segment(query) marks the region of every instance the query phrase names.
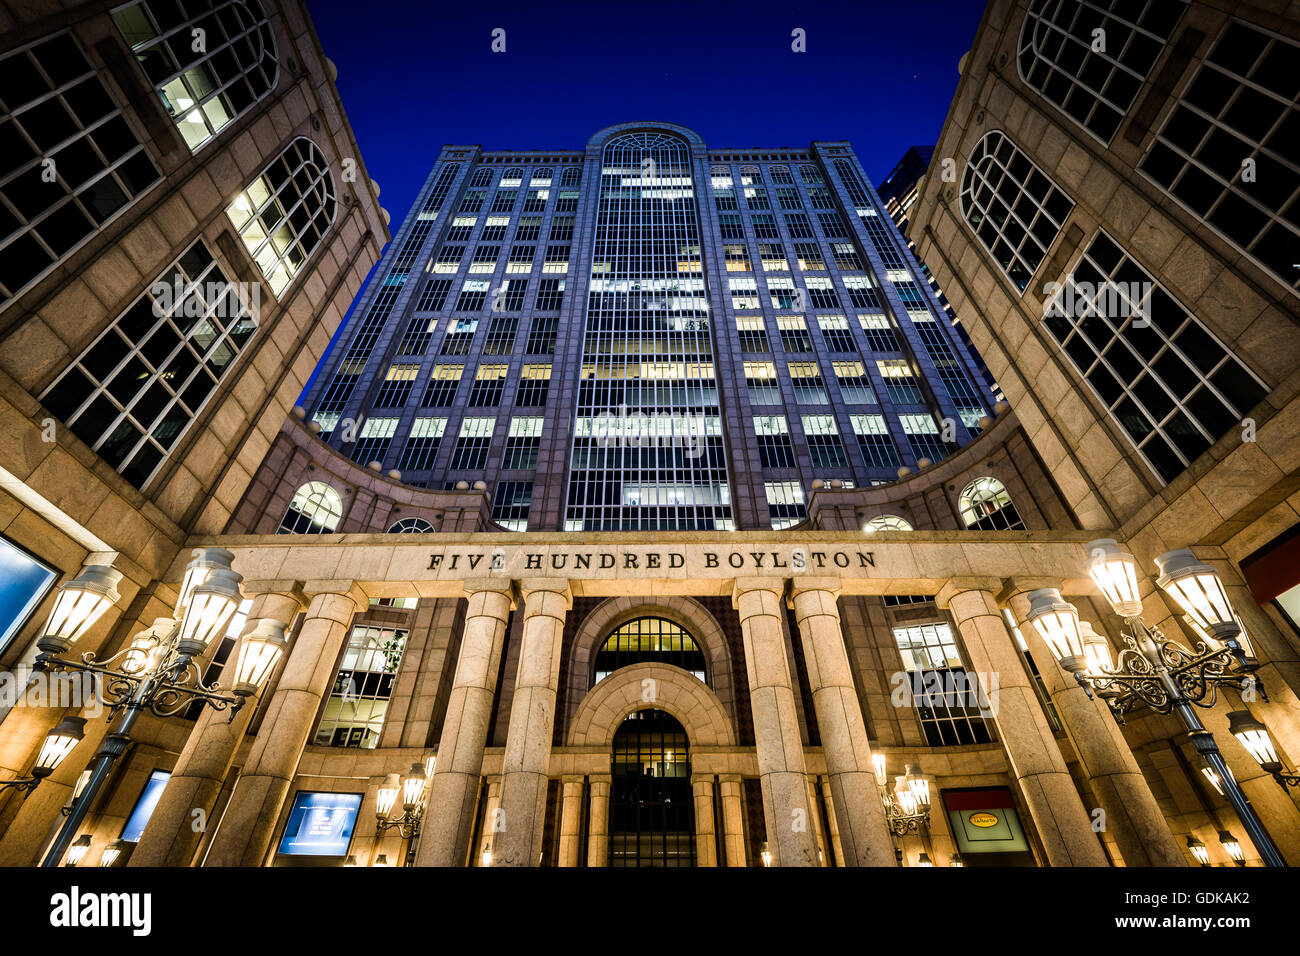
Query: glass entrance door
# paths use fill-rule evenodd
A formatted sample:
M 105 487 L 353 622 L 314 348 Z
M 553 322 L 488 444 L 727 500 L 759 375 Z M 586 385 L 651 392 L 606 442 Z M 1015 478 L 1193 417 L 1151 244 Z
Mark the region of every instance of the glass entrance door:
M 616 867 L 689 867 L 695 865 L 695 829 L 687 734 L 678 721 L 664 711 L 649 709 L 627 716 L 614 737 L 610 816 L 609 865 Z

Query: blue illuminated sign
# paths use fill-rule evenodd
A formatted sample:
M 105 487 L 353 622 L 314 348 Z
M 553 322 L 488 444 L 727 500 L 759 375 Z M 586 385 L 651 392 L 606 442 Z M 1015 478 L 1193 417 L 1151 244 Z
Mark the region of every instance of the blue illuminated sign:
M 279 848 L 278 853 L 288 855 L 342 856 L 346 854 L 362 798 L 362 794 L 299 791 L 296 795 Z

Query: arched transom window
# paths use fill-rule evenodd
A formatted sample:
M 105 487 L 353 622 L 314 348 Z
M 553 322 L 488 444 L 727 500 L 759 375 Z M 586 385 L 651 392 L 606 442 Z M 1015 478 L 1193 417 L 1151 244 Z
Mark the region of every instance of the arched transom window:
M 886 514 L 874 517 L 865 523 L 863 530 L 867 532 L 884 531 L 911 531 L 915 529 L 906 520 L 896 515 Z
M 281 522 L 277 533 L 331 533 L 335 531 L 341 518 L 343 508 L 341 495 L 326 482 L 312 481 L 301 486 L 295 494 Z
M 962 214 L 972 231 L 1019 290 L 1024 292 L 1073 208 L 1074 203 L 1000 131 L 992 131 L 983 137 L 972 152 L 963 177 L 961 196 Z
M 184 9 L 174 0 L 138 0 L 113 12 L 114 20 L 191 151 L 195 151 L 275 87 L 278 77 L 277 50 L 268 18 L 258 0 L 187 0 Z
M 280 295 L 299 272 L 319 244 L 334 219 L 337 207 L 335 185 L 324 156 L 314 143 L 299 136 L 242 191 L 226 209 L 230 219 L 274 294 Z
M 707 683 L 705 657 L 695 640 L 684 628 L 672 621 L 661 617 L 648 616 L 634 619 L 621 625 L 608 636 L 595 657 L 593 683 L 598 682 L 616 670 L 633 664 L 651 662 L 674 665 L 690 672 L 701 681 Z
M 959 510 L 963 521 L 968 528 L 979 530 L 1024 530 L 1025 526 L 1014 505 L 1004 485 L 994 477 L 987 476 L 976 479 L 966 486 L 959 497 Z
M 433 533 L 435 530 L 432 524 L 423 518 L 415 517 L 406 517 L 397 521 L 388 529 L 388 533 Z

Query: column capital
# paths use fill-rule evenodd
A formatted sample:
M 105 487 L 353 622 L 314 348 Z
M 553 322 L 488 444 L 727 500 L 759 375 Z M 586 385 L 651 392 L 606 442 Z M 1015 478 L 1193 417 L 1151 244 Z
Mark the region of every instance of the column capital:
M 303 582 L 302 589 L 309 602 L 322 595 L 337 595 L 352 600 L 357 607 L 366 607 L 369 602 L 369 594 L 353 579 L 315 579 Z
M 960 594 L 975 591 L 983 591 L 995 597 L 1002 588 L 1003 580 L 992 576 L 962 576 L 950 578 L 941 588 L 935 597 L 936 606 L 945 610 L 952 598 Z
M 733 584 L 732 600 L 733 608 L 738 608 L 740 599 L 744 594 L 755 591 L 766 591 L 771 592 L 779 598 L 783 597 L 786 587 L 786 579 L 779 577 L 745 577 L 734 579 Z
M 825 592 L 837 599 L 842 591 L 842 579 L 834 576 L 797 576 L 790 579 L 789 583 L 788 596 L 792 607 L 795 598 L 804 593 L 813 592 Z
M 277 594 L 296 600 L 301 608 L 305 608 L 310 602 L 310 598 L 304 589 L 304 584 L 303 580 L 287 579 L 258 579 L 242 581 L 242 589 L 245 593 L 255 597 L 261 594 Z
M 692 786 L 708 785 L 711 786 L 713 782 L 713 774 L 709 773 L 693 772 L 690 778 Z
M 515 610 L 518 606 L 520 594 L 517 582 L 509 578 L 497 578 L 475 578 L 465 579 L 462 583 L 464 598 L 469 599 L 474 593 L 485 592 L 501 593 L 510 600 L 510 609 Z
M 734 783 L 738 784 L 742 782 L 743 776 L 737 773 L 725 773 L 723 774 L 719 774 L 718 777 L 720 783 Z
M 580 786 L 584 784 L 585 780 L 583 774 L 561 774 L 560 779 L 563 786 L 575 785 Z
M 997 593 L 997 599 L 1000 604 L 1007 604 L 1014 598 L 1034 590 L 1046 588 L 1055 588 L 1059 590 L 1063 582 L 1059 579 L 1048 577 L 1024 576 L 1014 576 L 1003 580 L 1001 589 Z
M 525 578 L 517 581 L 518 591 L 526 606 L 530 594 L 537 592 L 546 592 L 555 593 L 563 597 L 567 611 L 572 608 L 573 596 L 569 580 L 565 578 Z

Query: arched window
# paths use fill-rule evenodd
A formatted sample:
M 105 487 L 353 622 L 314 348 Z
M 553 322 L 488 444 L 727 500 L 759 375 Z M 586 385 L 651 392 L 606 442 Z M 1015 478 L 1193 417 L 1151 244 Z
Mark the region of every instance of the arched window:
M 489 167 L 481 167 L 476 169 L 471 181 L 471 188 L 485 188 L 491 186 L 493 178 L 493 170 Z
M 499 184 L 499 188 L 513 188 L 518 187 L 522 184 L 523 172 L 522 168 L 511 168 L 503 171 Z
M 341 495 L 325 482 L 311 481 L 301 486 L 295 494 L 281 522 L 277 533 L 312 533 L 317 534 L 334 533 L 342 516 L 343 505 Z
M 805 185 L 824 185 L 824 180 L 820 170 L 816 167 L 811 165 L 804 165 L 800 167 L 800 174 L 802 181 Z
M 1000 131 L 992 131 L 983 137 L 972 152 L 963 177 L 961 199 L 963 217 L 982 244 L 1019 290 L 1025 290 L 1072 211 L 1074 203 Z
M 1018 46 L 1018 68 L 1021 79 L 1104 143 L 1108 144 L 1136 97 L 1187 5 L 1185 0 L 1152 0 L 1137 4 L 1121 0 L 1088 0 L 1066 3 L 1055 0 L 1032 0 L 1022 23 Z
M 769 172 L 774 183 L 785 185 L 793 185 L 793 179 L 788 166 L 782 165 L 774 165 L 769 168 Z
M 275 88 L 278 78 L 278 58 L 273 32 L 259 0 L 219 0 L 185 6 L 189 9 L 212 7 L 187 20 L 178 15 L 178 5 L 172 0 L 139 0 L 114 12 L 113 19 L 160 96 L 165 107 L 191 151 L 195 152 L 228 124 Z M 203 44 L 196 43 L 196 30 L 202 30 Z
M 734 184 L 729 167 L 716 165 L 711 168 L 710 174 L 712 189 L 728 189 L 732 188 Z
M 748 165 L 740 167 L 739 175 L 743 186 L 762 186 L 762 181 L 759 169 L 756 166 Z
M 1025 526 L 1003 484 L 995 477 L 985 476 L 975 480 L 966 486 L 959 497 L 959 510 L 963 521 L 969 529 L 994 531 L 999 530 L 1025 530 Z
M 561 184 L 561 188 L 577 188 L 580 184 L 582 172 L 580 167 L 572 166 L 564 169 L 562 173 Z
M 388 533 L 433 533 L 435 530 L 432 524 L 423 518 L 415 517 L 406 517 L 397 521 L 388 529 Z
M 659 617 L 647 616 L 625 622 L 608 636 L 594 658 L 594 684 L 616 670 L 636 663 L 653 662 L 670 664 L 688 671 L 703 682 L 707 683 L 704 654 L 689 633 L 675 622 Z
M 530 186 L 535 187 L 551 185 L 553 173 L 552 169 L 548 167 L 540 167 L 533 170 L 530 179 Z
M 867 521 L 863 528 L 864 532 L 887 531 L 913 531 L 914 529 L 907 521 L 898 516 L 890 514 L 877 516 Z
M 615 733 L 612 750 L 607 864 L 611 867 L 690 867 L 695 865 L 695 830 L 688 737 L 681 723 L 665 711 L 647 708 L 628 715 Z
M 302 268 L 332 223 L 337 207 L 335 185 L 324 156 L 311 140 L 299 136 L 244 189 L 227 208 L 227 214 L 274 294 L 280 295 Z

